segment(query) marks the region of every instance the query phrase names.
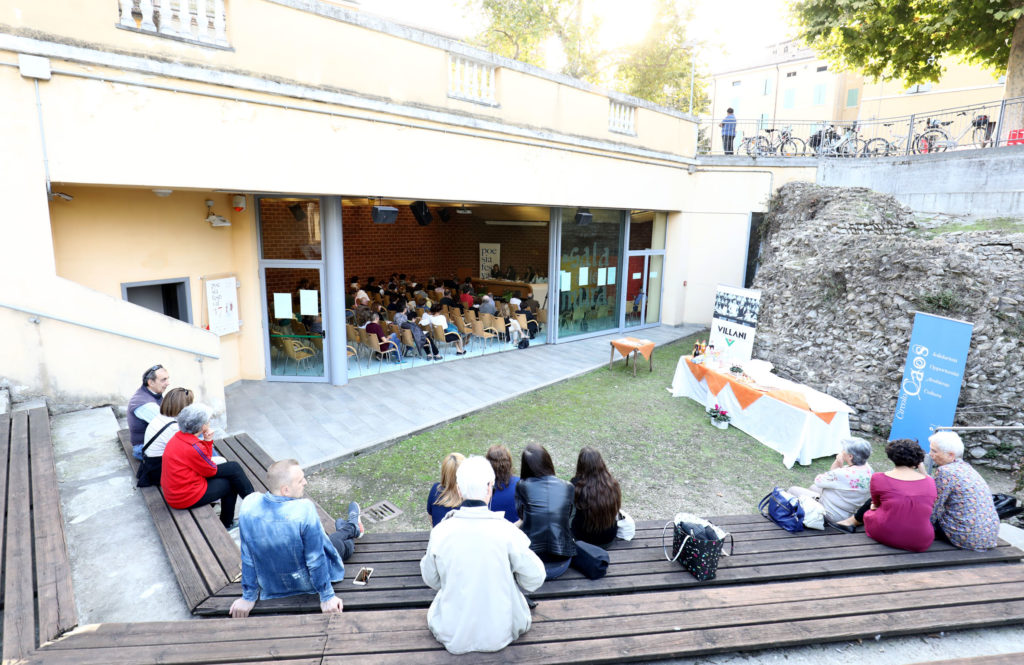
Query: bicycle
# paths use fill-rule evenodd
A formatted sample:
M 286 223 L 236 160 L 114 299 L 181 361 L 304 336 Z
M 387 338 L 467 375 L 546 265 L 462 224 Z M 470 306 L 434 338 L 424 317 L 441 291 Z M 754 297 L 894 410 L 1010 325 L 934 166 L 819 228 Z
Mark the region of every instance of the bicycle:
M 867 143 L 859 137 L 857 124 L 855 123 L 846 129 L 841 137 L 836 130 L 835 124 L 824 127 L 812 137 L 811 144 L 818 156 L 841 157 L 849 158 L 854 157 L 862 157 Z
M 928 119 L 926 124 L 927 128 L 915 141 L 915 151 L 924 154 L 931 152 L 943 152 L 948 149 L 955 149 L 959 147 L 960 140 L 970 132 L 972 136 L 971 145 L 977 145 L 984 148 L 991 141 L 995 123 L 989 121 L 988 115 L 977 115 L 972 120 L 954 139 L 944 127 L 952 124 L 955 120 L 943 121 Z M 966 116 L 967 110 L 957 114 L 957 116 Z
M 740 150 L 745 150 L 748 156 L 771 155 L 779 154 L 788 157 L 806 153 L 806 146 L 802 140 L 792 136 L 791 128 L 780 130 L 772 128 L 762 130 L 767 136 L 760 134 L 745 138 L 740 145 Z M 778 131 L 778 140 L 772 135 Z
M 872 157 L 893 156 L 903 154 L 910 133 L 906 134 L 896 134 L 890 131 L 892 141 L 883 137 L 879 137 L 869 140 L 865 146 L 862 155 L 865 157 Z M 922 134 L 916 134 L 910 143 L 911 151 L 917 153 L 917 144 Z M 883 127 L 892 127 L 895 123 L 884 123 Z

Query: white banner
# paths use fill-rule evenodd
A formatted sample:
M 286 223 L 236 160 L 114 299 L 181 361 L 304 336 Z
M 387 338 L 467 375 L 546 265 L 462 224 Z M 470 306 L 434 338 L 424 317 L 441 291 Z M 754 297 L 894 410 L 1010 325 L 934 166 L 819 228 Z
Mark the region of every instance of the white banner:
M 491 271 L 493 266 L 500 265 L 500 243 L 479 243 L 480 266 L 479 279 L 487 279 L 491 277 Z
M 214 280 L 206 280 L 206 296 L 208 315 L 209 330 L 220 336 L 239 332 L 237 293 L 237 281 L 235 277 Z
M 724 361 L 747 361 L 751 359 L 754 339 L 760 303 L 760 291 L 751 290 L 719 285 L 716 294 L 714 311 L 708 345 L 713 345 L 716 352 L 720 352 L 720 358 Z

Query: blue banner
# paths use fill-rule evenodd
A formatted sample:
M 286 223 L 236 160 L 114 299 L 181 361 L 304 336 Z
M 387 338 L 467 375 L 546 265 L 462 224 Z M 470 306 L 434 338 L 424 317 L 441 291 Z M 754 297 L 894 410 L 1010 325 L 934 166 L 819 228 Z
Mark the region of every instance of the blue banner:
M 903 377 L 889 439 L 916 439 L 925 451 L 929 450 L 928 438 L 932 433 L 932 427 L 949 426 L 953 424 L 974 324 L 923 313 L 916 313 Z

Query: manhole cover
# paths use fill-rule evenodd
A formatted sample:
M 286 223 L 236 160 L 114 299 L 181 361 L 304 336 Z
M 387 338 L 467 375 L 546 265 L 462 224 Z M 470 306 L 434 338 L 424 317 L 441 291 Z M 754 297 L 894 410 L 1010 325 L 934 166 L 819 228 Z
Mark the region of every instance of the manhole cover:
M 400 515 L 403 511 L 393 504 L 385 500 L 376 503 L 367 508 L 362 510 L 362 517 L 372 523 L 387 521 Z

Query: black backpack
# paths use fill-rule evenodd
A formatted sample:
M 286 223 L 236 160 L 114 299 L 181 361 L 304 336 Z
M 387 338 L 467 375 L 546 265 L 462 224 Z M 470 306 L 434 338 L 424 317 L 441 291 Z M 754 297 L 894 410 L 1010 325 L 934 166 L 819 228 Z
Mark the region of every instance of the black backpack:
M 529 347 L 530 343 L 528 339 L 524 338 L 518 342 L 518 349 L 525 349 Z

